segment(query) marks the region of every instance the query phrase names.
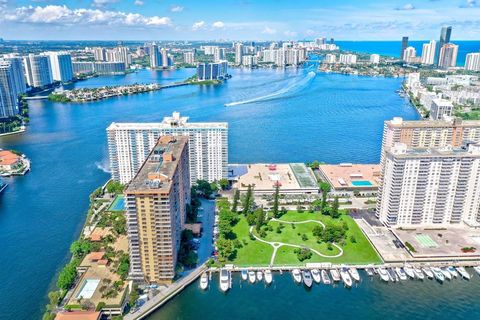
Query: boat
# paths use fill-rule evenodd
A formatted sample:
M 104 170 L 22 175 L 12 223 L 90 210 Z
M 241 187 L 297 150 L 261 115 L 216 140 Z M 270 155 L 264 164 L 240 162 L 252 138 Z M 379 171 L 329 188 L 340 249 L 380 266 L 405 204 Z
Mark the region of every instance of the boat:
M 388 272 L 385 268 L 378 268 L 378 273 L 383 281 L 388 282 L 390 278 Z
M 374 269 L 371 267 L 366 267 L 365 270 L 368 276 L 372 277 L 374 274 Z
M 263 272 L 260 270 L 258 270 L 256 274 L 257 279 L 260 283 L 263 279 Z
M 432 271 L 434 276 L 436 280 L 443 283 L 445 279 L 445 277 L 440 268 L 436 267 L 434 267 L 430 269 Z
M 471 276 L 470 275 L 466 270 L 464 267 L 457 267 L 456 269 L 463 279 L 470 280 Z
M 404 269 L 405 272 L 408 277 L 413 279 L 415 278 L 415 274 L 414 270 L 411 266 L 407 265 L 405 265 L 403 269 Z
M 332 269 L 330 270 L 330 274 L 331 276 L 333 281 L 336 282 L 340 281 L 341 279 L 339 272 L 337 269 Z
M 457 278 L 459 274 L 459 272 L 457 272 L 457 269 L 455 267 L 451 266 L 450 265 L 447 269 L 454 278 Z
M 309 270 L 303 270 L 302 274 L 303 276 L 303 281 L 306 286 L 310 288 L 312 286 L 313 282 L 312 276 Z
M 389 268 L 387 269 L 389 276 L 390 280 L 393 282 L 399 281 L 399 278 L 397 274 L 396 273 L 393 268 Z
M 474 270 L 480 277 L 480 266 L 476 266 L 472 268 L 474 269 Z
M 360 280 L 360 276 L 357 269 L 354 267 L 350 267 L 348 270 L 352 279 L 355 281 L 359 282 Z
M 430 269 L 432 268 L 427 267 L 423 267 L 422 269 L 423 273 L 428 277 L 426 278 L 432 279 L 434 278 L 434 274 L 432 270 Z
M 206 290 L 208 287 L 209 280 L 208 278 L 208 274 L 206 272 L 201 275 L 200 283 L 200 287 L 202 290 Z
M 254 283 L 255 283 L 256 278 L 255 276 L 255 272 L 253 270 L 249 270 L 251 271 L 248 271 L 248 276 L 249 282 L 253 284 Z
M 302 282 L 302 278 L 301 273 L 299 269 L 293 269 L 292 271 L 292 275 L 294 279 L 294 280 L 296 283 L 300 283 Z
M 421 269 L 417 267 L 415 267 L 414 270 L 415 276 L 420 280 L 424 280 L 424 275 Z
M 325 270 L 321 270 L 321 274 L 322 282 L 326 285 L 332 284 L 331 283 L 331 281 L 327 271 Z
M 441 267 L 440 270 L 444 275 L 446 279 L 451 280 L 452 280 L 452 276 L 451 274 L 446 267 Z
M 312 269 L 311 272 L 311 274 L 315 283 L 319 284 L 321 281 L 321 275 L 319 270 L 317 269 Z
M 344 267 L 340 269 L 340 274 L 341 278 L 344 283 L 344 285 L 348 288 L 350 288 L 351 287 L 353 282 L 351 277 L 350 276 L 348 269 L 349 268 Z
M 244 270 L 241 270 L 241 277 L 243 281 L 246 281 L 248 278 L 248 271 L 246 269 L 242 269 Z
M 270 269 L 266 269 L 264 273 L 265 279 L 266 284 L 271 284 L 273 280 L 273 278 L 272 273 Z
M 220 288 L 223 292 L 227 292 L 229 290 L 230 286 L 230 282 L 231 280 L 229 271 L 225 269 L 221 269 L 220 272 Z
M 403 268 L 399 267 L 397 267 L 396 266 L 395 271 L 398 276 L 400 280 L 407 280 L 407 275 Z

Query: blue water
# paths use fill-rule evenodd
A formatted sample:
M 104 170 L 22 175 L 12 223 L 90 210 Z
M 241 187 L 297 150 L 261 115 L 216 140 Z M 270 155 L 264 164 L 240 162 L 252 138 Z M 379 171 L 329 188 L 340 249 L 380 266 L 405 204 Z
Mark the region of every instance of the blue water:
M 115 199 L 111 205 L 109 209 L 111 211 L 120 211 L 124 210 L 125 206 L 125 200 L 123 196 L 122 195 L 118 195 Z
M 375 53 L 388 56 L 396 57 L 400 57 L 401 41 L 337 41 L 336 44 L 343 50 L 349 50 L 364 53 Z M 457 61 L 457 66 L 464 66 L 467 53 L 478 52 L 480 51 L 480 41 L 456 41 L 452 38 L 451 42 L 455 44 L 459 45 L 459 49 Z M 421 55 L 423 43 L 430 42 L 428 41 L 409 41 L 409 46 L 415 47 L 418 56 Z M 438 39 L 432 39 L 436 41 L 438 46 Z
M 406 101 L 395 93 L 402 80 L 327 74 L 320 74 L 310 77 L 307 70 L 232 70 L 233 78 L 224 85 L 215 87 L 189 86 L 83 104 L 62 104 L 42 100 L 30 101 L 30 125 L 26 134 L 1 138 L 0 147 L 16 149 L 26 154 L 32 160 L 32 171 L 25 176 L 5 179 L 10 184 L 0 197 L 0 243 L 2 250 L 0 265 L 0 319 L 38 319 L 43 312 L 47 293 L 55 282 L 55 275 L 69 258 L 68 250 L 70 243 L 78 237 L 88 208 L 88 194 L 109 179 L 105 128 L 113 121 L 158 121 L 175 111 L 179 111 L 194 121 L 227 121 L 229 125 L 229 162 L 234 163 L 263 162 L 300 162 L 317 160 L 332 163 L 348 162 L 375 163 L 379 158 L 383 121 L 399 115 L 407 119 L 417 119 L 418 115 Z M 74 85 L 80 87 L 154 81 L 169 82 L 185 79 L 194 73 L 193 69 L 166 72 L 143 71 L 125 76 L 94 78 Z M 256 101 L 227 107 L 227 103 L 251 100 Z

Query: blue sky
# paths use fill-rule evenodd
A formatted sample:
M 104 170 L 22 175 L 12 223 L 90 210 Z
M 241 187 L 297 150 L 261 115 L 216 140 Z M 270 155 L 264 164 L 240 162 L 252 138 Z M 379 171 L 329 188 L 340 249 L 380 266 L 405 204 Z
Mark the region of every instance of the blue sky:
M 173 40 L 177 39 L 198 40 L 265 40 L 308 39 L 321 36 L 344 40 L 397 40 L 403 35 L 409 35 L 411 39 L 437 39 L 441 25 L 453 25 L 453 40 L 480 40 L 480 0 L 439 0 L 405 1 L 339 0 L 335 1 L 283 0 L 270 1 L 240 0 L 229 0 L 215 1 L 207 0 L 185 1 L 150 0 L 0 0 L 0 37 L 7 39 L 40 39 L 131 40 Z

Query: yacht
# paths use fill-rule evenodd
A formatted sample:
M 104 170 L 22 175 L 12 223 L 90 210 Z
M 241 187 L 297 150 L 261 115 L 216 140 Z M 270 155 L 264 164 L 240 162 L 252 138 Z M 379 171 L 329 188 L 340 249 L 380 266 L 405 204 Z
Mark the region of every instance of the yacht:
M 388 282 L 390 278 L 388 272 L 385 268 L 378 268 L 378 273 L 383 281 Z
M 258 270 L 256 274 L 257 279 L 260 283 L 263 279 L 263 272 L 260 270 Z
M 432 271 L 435 278 L 437 280 L 442 283 L 444 282 L 445 278 L 444 272 L 443 274 L 441 270 L 441 269 L 437 267 L 435 267 L 431 268 L 431 272 Z
M 457 272 L 457 269 L 455 267 L 451 266 L 450 265 L 447 269 L 454 278 L 457 278 L 459 274 L 459 272 Z
M 311 272 L 313 279 L 315 282 L 315 283 L 319 284 L 321 281 L 321 275 L 319 270 L 317 269 L 312 269 Z
M 312 286 L 313 282 L 312 276 L 309 270 L 303 270 L 302 274 L 303 276 L 303 281 L 306 286 L 310 288 Z
M 366 267 L 365 270 L 368 276 L 372 277 L 374 274 L 374 269 L 371 267 Z
M 411 266 L 407 265 L 405 265 L 404 268 L 404 270 L 406 274 L 408 277 L 413 279 L 415 278 L 415 274 L 414 270 Z
M 448 270 L 446 267 L 441 267 L 440 270 L 444 275 L 446 279 L 451 280 L 452 280 L 452 275 Z
M 345 267 L 344 267 L 340 269 L 340 275 L 342 280 L 347 288 L 350 288 L 352 285 L 352 278 L 351 278 L 347 268 Z
M 301 273 L 299 269 L 293 269 L 292 271 L 292 275 L 294 280 L 296 283 L 300 283 L 302 282 L 302 278 Z
M 270 269 L 266 269 L 264 273 L 265 279 L 266 284 L 271 284 L 273 280 L 273 278 L 272 273 Z
M 420 280 L 424 280 L 424 275 L 421 269 L 417 267 L 415 267 L 414 270 L 415 276 Z
M 396 266 L 395 271 L 397 274 L 400 280 L 407 280 L 407 275 L 403 268 L 399 267 L 397 267 Z
M 221 269 L 220 272 L 220 288 L 223 292 L 227 292 L 229 289 L 230 288 L 231 276 L 229 271 L 225 269 Z
M 423 274 L 424 272 L 427 277 L 427 278 L 432 279 L 434 278 L 434 274 L 430 267 L 424 267 L 422 268 Z
M 249 282 L 253 284 L 254 283 L 255 283 L 256 278 L 255 276 L 255 272 L 253 270 L 249 270 L 251 271 L 248 271 L 248 276 Z
M 325 270 L 321 270 L 321 274 L 322 282 L 326 285 L 332 284 L 331 283 L 331 281 L 327 271 Z
M 208 287 L 209 280 L 208 278 L 208 274 L 206 272 L 201 275 L 200 283 L 200 287 L 202 290 L 206 290 Z
M 469 280 L 471 277 L 469 273 L 468 273 L 464 267 L 457 267 L 456 269 L 461 276 L 463 278 L 467 280 Z
M 348 270 L 352 279 L 358 282 L 360 281 L 360 276 L 357 269 L 354 267 L 350 267 Z
M 246 269 L 242 269 L 244 270 L 241 270 L 241 277 L 243 281 L 246 281 L 248 278 L 248 271 Z
M 480 266 L 476 266 L 472 268 L 474 269 L 474 270 L 480 277 Z
M 390 280 L 393 282 L 399 281 L 399 277 L 398 276 L 394 270 L 393 268 L 388 268 L 387 271 L 389 275 Z
M 340 277 L 339 271 L 336 269 L 332 269 L 330 270 L 330 274 L 331 276 L 333 281 L 336 282 L 340 281 L 341 278 Z

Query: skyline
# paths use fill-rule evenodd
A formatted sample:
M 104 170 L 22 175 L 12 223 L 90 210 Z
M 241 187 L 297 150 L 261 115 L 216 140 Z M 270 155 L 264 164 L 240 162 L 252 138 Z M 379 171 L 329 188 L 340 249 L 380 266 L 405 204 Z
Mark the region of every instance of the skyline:
M 426 40 L 439 38 L 439 29 L 445 25 L 453 25 L 454 31 L 451 38 L 461 40 L 480 40 L 480 2 L 473 0 L 392 1 L 386 4 L 379 1 L 369 0 L 359 4 L 351 0 L 343 0 L 340 4 L 326 3 L 318 4 L 310 0 L 292 4 L 285 1 L 261 1 L 235 0 L 219 3 L 210 0 L 197 3 L 193 1 L 122 0 L 0 0 L 0 37 L 9 40 L 157 40 L 293 40 L 323 36 L 343 40 L 400 40 L 402 35 L 407 35 L 412 39 Z

